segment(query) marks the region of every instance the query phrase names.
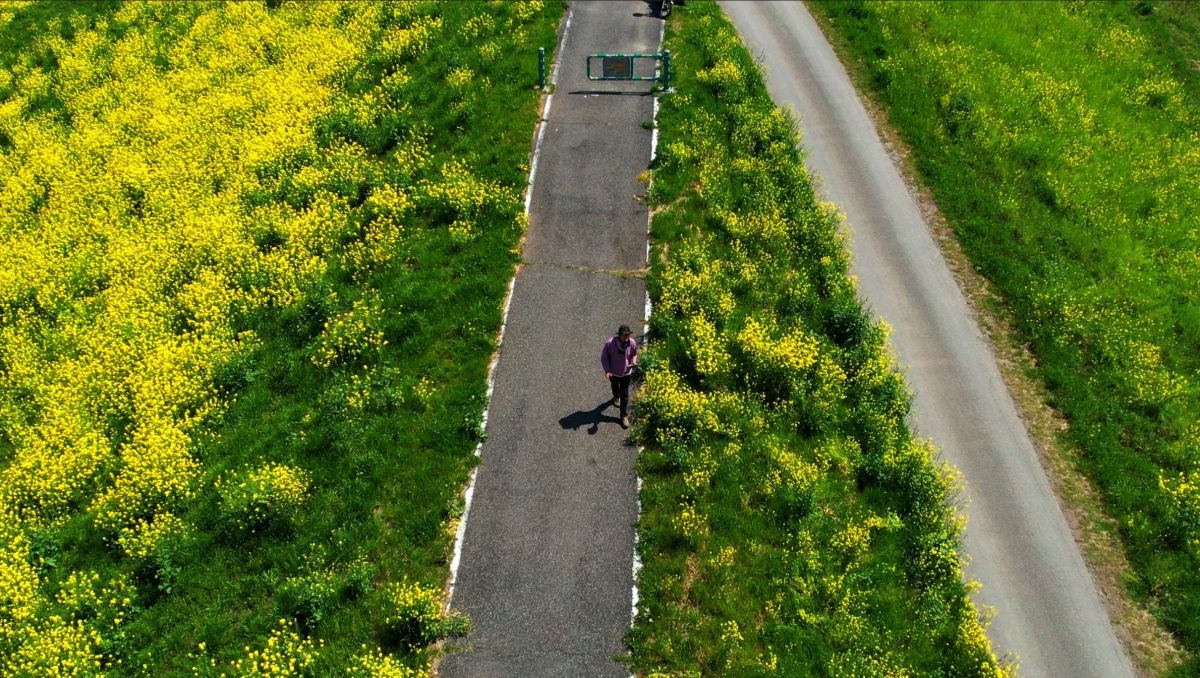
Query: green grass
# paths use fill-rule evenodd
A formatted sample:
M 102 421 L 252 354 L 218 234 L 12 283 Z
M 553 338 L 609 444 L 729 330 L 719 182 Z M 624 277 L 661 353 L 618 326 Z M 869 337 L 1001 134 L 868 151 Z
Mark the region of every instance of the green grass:
M 29 50 L 36 38 L 53 32 L 66 39 L 72 39 L 79 27 L 95 28 L 96 21 L 109 17 L 121 4 L 116 0 L 94 0 L 90 2 L 75 2 L 71 0 L 45 0 L 36 4 L 16 9 L 11 18 L 0 27 L 0 66 L 9 71 L 17 62 L 54 68 L 55 58 L 52 51 L 39 49 Z M 107 36 L 114 39 L 119 38 L 121 34 L 120 27 L 115 27 Z M 66 20 L 74 16 L 74 21 Z
M 1200 33 L 1200 8 L 1195 3 L 1181 2 L 1146 2 L 1134 3 L 1134 13 L 1141 18 L 1140 24 L 1152 39 L 1160 56 L 1172 65 L 1176 77 L 1185 83 L 1191 92 L 1200 91 L 1200 42 L 1196 38 Z
M 486 371 L 523 228 L 520 203 L 538 101 L 536 48 L 553 48 L 561 3 L 540 4 L 520 30 L 470 40 L 460 30 L 484 5 L 458 2 L 426 5 L 417 12 L 440 17 L 446 28 L 431 45 L 402 66 L 413 79 L 388 95 L 365 121 L 351 111 L 398 67 L 375 50 L 343 76 L 344 100 L 317 123 L 318 152 L 264 170 L 266 190 L 241 196 L 247 206 L 279 205 L 301 210 L 315 199 L 297 181 L 300 169 L 329 161 L 332 150 L 351 142 L 365 150 L 364 170 L 322 187 L 343 201 L 340 245 L 328 254 L 329 272 L 298 302 L 239 316 L 237 330 L 254 332 L 262 341 L 253 354 L 219 368 L 214 385 L 231 403 L 190 451 L 204 467 L 200 493 L 181 515 L 197 532 L 150 568 L 130 562 L 85 511 L 61 525 L 31 535 L 39 575 L 51 594 L 72 571 L 94 570 L 106 578 L 126 576 L 136 586 L 135 613 L 102 649 L 120 663 L 109 675 L 191 675 L 193 665 L 211 658 L 227 663 L 245 655 L 243 647 L 259 647 L 281 618 L 292 619 L 303 634 L 324 643 L 312 675 L 341 674 L 361 645 L 382 646 L 415 666 L 429 657 L 422 644 L 409 652 L 384 631 L 385 585 L 410 580 L 440 589 L 446 575 L 454 520 L 461 512 L 461 494 L 480 435 Z M 474 237 L 458 237 L 447 227 L 461 214 L 441 201 L 425 199 L 404 226 L 405 234 L 387 265 L 367 269 L 354 263 L 354 247 L 363 241 L 370 215 L 363 203 L 370 190 L 388 183 L 412 188 L 437 178 L 450 161 L 461 161 L 480 181 L 493 182 L 502 196 L 471 213 Z M 313 492 L 295 520 L 252 531 L 236 528 L 222 513 L 213 481 L 224 473 L 267 460 L 299 466 L 311 475 Z M 54 73 L 53 58 L 27 49 L 29 37 L 56 30 L 70 43 L 74 26 L 93 27 L 111 13 L 116 3 L 56 3 L 21 8 L 0 31 L 0 65 L 7 68 L 18 62 Z M 385 347 L 325 370 L 312 361 L 327 321 L 365 297 L 380 300 Z M 412 177 L 393 158 L 413 133 L 423 135 L 432 157 L 427 169 Z M 163 35 L 191 28 L 198 6 L 174 2 L 159 9 L 171 21 L 137 28 Z M 288 579 L 329 572 L 336 592 L 307 602 L 289 588 Z M 475 79 L 461 90 L 447 86 L 447 78 L 460 67 L 472 69 Z M 370 375 L 361 407 L 347 403 L 368 366 Z M 265 249 L 278 246 L 283 235 L 264 231 L 255 243 Z M 518 11 L 513 4 L 488 8 L 500 21 Z M 488 37 L 498 48 L 486 58 L 475 48 Z M 30 110 L 31 117 L 63 104 L 50 102 Z M 107 34 L 117 41 L 123 27 L 111 22 Z M 14 442 L 0 435 L 7 463 Z M 260 284 L 249 272 L 244 285 Z
M 1036 355 L 1038 375 L 1049 386 L 1053 406 L 1069 420 L 1068 439 L 1081 450 L 1082 468 L 1100 487 L 1107 509 L 1119 523 L 1136 578 L 1128 584 L 1191 653 L 1180 674 L 1195 673 L 1200 640 L 1200 425 L 1200 271 L 1199 194 L 1200 149 L 1200 11 L 1193 3 L 899 3 L 841 2 L 814 4 L 888 110 L 889 118 L 912 149 L 916 166 L 973 262 L 1001 293 L 1008 311 Z
M 793 125 L 772 103 L 752 59 L 715 3 L 692 1 L 674 11 L 665 43 L 675 57 L 674 93 L 663 96 L 658 123 L 662 134 L 649 195 L 654 204 L 652 269 L 648 284 L 654 307 L 638 404 L 637 434 L 646 446 L 638 465 L 643 479 L 638 613 L 631 635 L 632 667 L 647 674 L 688 675 L 1001 675 L 1004 671 L 992 654 L 961 576 L 959 528 L 950 508 L 954 484 L 907 428 L 908 392 L 890 357 L 885 329 L 869 319 L 847 274 L 848 255 L 832 207 L 818 203 L 798 153 Z
M 212 529 L 179 566 L 183 574 L 172 596 L 148 610 L 137 623 L 139 655 L 180 658 L 199 641 L 236 655 L 242 646 L 264 636 L 281 612 L 277 590 L 281 576 L 304 569 L 306 556 L 335 565 L 363 556 L 374 566 L 376 583 L 409 579 L 436 584 L 445 577 L 453 535 L 445 528 L 461 511 L 461 489 L 475 460 L 472 453 L 480 434 L 487 364 L 494 350 L 502 299 L 516 259 L 514 249 L 521 235 L 514 205 L 477 223 L 482 235 L 465 247 L 452 240 L 438 215 L 429 215 L 396 258 L 396 264 L 359 282 L 333 272 L 328 285 L 347 307 L 364 288 L 377 291 L 385 303 L 387 347 L 377 363 L 382 377 L 372 388 L 374 400 L 363 413 L 345 407 L 345 381 L 330 378 L 308 361 L 309 347 L 325 318 L 339 309 L 312 304 L 277 317 L 255 319 L 253 327 L 269 340 L 236 379 L 247 384 L 204 456 L 216 460 L 209 473 L 259 459 L 295 460 L 312 472 L 317 490 L 294 534 L 265 542 L 247 554 L 247 544 Z M 481 64 L 452 39 L 439 43 L 409 68 L 415 79 L 407 90 L 438 163 L 463 158 L 475 172 L 518 193 L 523 187 L 530 140 L 536 116 L 536 60 L 529 57 L 537 45 L 553 46 L 557 9 L 550 3 L 526 44 L 507 44 L 499 61 Z M 357 600 L 338 600 L 311 633 L 326 642 L 325 665 L 337 668 L 364 643 L 381 643 L 377 594 Z M 442 84 L 450 68 L 461 65 L 477 68 L 493 81 L 464 111 L 450 105 L 452 93 Z M 394 135 L 367 128 L 352 136 L 384 158 Z M 366 92 L 384 75 L 378 66 L 365 63 L 349 87 Z M 454 3 L 438 7 L 438 14 L 452 27 L 472 13 Z M 411 392 L 422 377 L 439 387 L 429 399 L 412 398 Z M 213 515 L 212 506 L 200 506 L 196 517 Z

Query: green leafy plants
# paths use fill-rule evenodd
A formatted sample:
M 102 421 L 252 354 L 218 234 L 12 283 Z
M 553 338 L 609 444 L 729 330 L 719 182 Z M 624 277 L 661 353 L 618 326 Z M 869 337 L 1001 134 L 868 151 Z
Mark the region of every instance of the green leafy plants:
M 445 637 L 463 635 L 469 632 L 470 626 L 468 618 L 460 613 L 447 614 L 443 610 L 442 597 L 439 589 L 405 581 L 390 585 L 386 591 L 383 621 L 384 633 L 391 643 L 412 647 L 419 647 L 433 643 Z
M 654 256 L 648 286 L 654 303 L 637 411 L 642 491 L 640 599 L 631 639 L 633 668 L 654 675 L 1006 675 L 1011 669 L 993 655 L 962 577 L 958 519 L 951 508 L 955 487 L 953 472 L 937 463 L 931 445 L 913 438 L 906 424 L 909 395 L 887 346 L 888 327 L 871 319 L 858 301 L 835 208 L 817 201 L 798 152 L 793 124 L 769 99 L 757 67 L 715 4 L 695 1 L 674 13 L 666 42 L 676 57 L 675 92 L 662 98 L 659 122 L 662 139 L 652 178 Z
M 244 469 L 229 476 L 217 479 L 215 487 L 221 499 L 221 509 L 226 518 L 238 528 L 252 531 L 276 525 L 290 525 L 304 505 L 305 500 L 310 491 L 311 477 L 303 470 L 276 463 L 269 463 L 256 467 Z

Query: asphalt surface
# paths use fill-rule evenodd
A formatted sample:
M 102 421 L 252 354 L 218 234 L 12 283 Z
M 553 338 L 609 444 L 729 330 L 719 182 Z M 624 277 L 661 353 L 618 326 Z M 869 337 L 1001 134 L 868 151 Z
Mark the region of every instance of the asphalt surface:
M 1017 654 L 1024 676 L 1069 677 L 1131 676 L 1132 672 L 1030 440 L 1002 380 L 994 358 L 900 174 L 886 152 L 843 67 L 806 9 L 798 3 L 725 2 L 721 3 L 751 50 L 765 64 L 768 87 L 776 103 L 798 113 L 809 170 L 821 179 L 825 193 L 844 210 L 852 236 L 853 272 L 859 277 L 860 292 L 875 312 L 894 327 L 893 344 L 915 394 L 912 424 L 919 435 L 932 438 L 946 459 L 963 472 L 969 521 L 965 536 L 969 576 L 983 583 L 975 599 L 997 611 L 988 633 L 997 652 Z
M 610 272 L 642 269 L 646 257 L 647 211 L 635 197 L 645 191 L 637 178 L 650 162 L 651 132 L 640 125 L 654 116 L 649 82 L 593 82 L 585 79 L 587 54 L 657 51 L 662 26 L 645 2 L 572 2 L 570 27 L 559 57 L 561 65 L 531 194 L 529 227 L 511 301 L 506 332 L 496 368 L 487 432 L 465 532 L 452 607 L 470 615 L 473 627 L 465 650 L 444 658 L 438 673 L 448 677 L 628 676 L 629 671 L 614 658 L 628 653 L 623 640 L 631 620 L 633 542 L 636 519 L 636 448 L 628 445 L 615 408 L 603 406 L 612 396 L 598 364 L 601 345 L 621 323 L 640 327 L 645 311 L 645 286 L 641 278 Z

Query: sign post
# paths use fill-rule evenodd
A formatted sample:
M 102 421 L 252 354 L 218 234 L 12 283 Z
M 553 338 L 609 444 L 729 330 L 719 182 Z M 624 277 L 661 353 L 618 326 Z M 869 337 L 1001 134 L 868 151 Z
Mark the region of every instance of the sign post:
M 546 86 L 546 72 L 545 47 L 539 47 L 538 50 L 539 85 L 539 89 L 545 90 Z

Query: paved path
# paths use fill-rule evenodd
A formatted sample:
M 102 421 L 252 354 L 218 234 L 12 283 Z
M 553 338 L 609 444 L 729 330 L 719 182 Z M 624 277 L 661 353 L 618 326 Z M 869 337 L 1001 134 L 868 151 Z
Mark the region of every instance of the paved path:
M 963 472 L 969 504 L 965 547 L 972 560 L 967 573 L 984 584 L 976 598 L 998 610 L 988 634 L 998 652 L 1018 654 L 1024 676 L 1084 677 L 1133 675 L 1026 431 L 1005 388 L 994 359 L 898 171 L 886 153 L 841 64 L 804 7 L 797 3 L 723 3 L 723 8 L 734 21 L 752 51 L 763 60 L 773 99 L 799 113 L 808 165 L 821 178 L 830 197 L 844 209 L 853 237 L 853 272 L 859 276 L 860 290 L 876 312 L 894 326 L 893 343 L 915 393 L 913 424 L 920 435 L 932 437 L 948 460 Z
M 449 655 L 441 664 L 440 675 L 474 677 L 628 676 L 628 670 L 613 658 L 627 653 L 624 640 L 631 619 L 633 541 L 636 518 L 635 448 L 627 445 L 614 408 L 602 408 L 610 396 L 598 362 L 601 343 L 622 323 L 640 327 L 645 309 L 645 287 L 642 279 L 589 270 L 640 270 L 646 263 L 647 212 L 634 197 L 645 190 L 636 178 L 650 162 L 651 133 L 640 125 L 654 116 L 649 82 L 588 82 L 585 73 L 585 55 L 604 52 L 655 52 L 658 46 L 662 22 L 649 15 L 646 2 L 572 3 L 569 30 L 559 58 L 561 66 L 532 189 L 530 219 L 522 266 L 516 279 L 489 412 L 489 424 L 468 519 L 452 606 L 471 615 L 473 627 L 468 651 Z

